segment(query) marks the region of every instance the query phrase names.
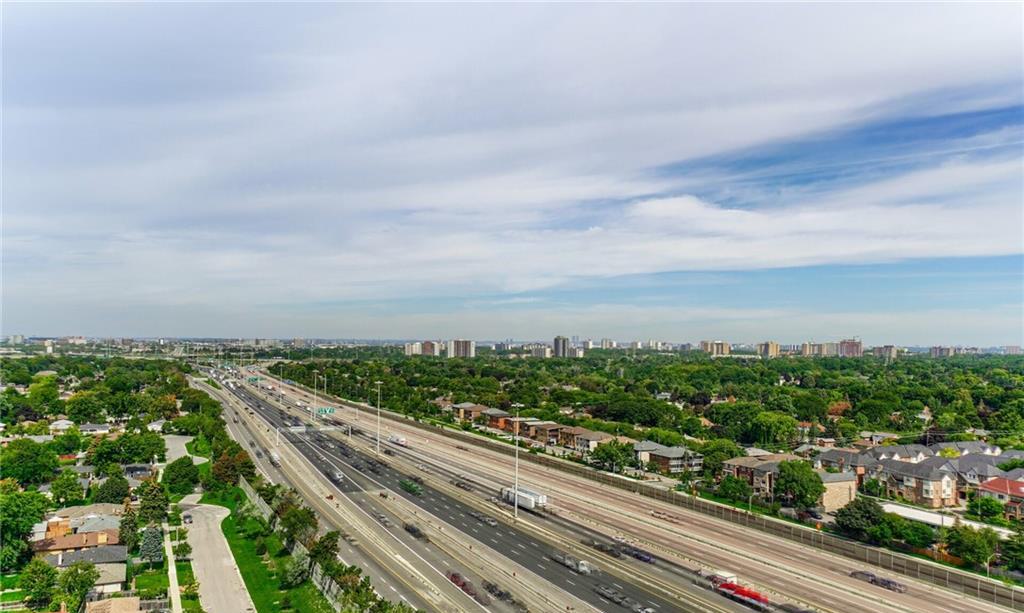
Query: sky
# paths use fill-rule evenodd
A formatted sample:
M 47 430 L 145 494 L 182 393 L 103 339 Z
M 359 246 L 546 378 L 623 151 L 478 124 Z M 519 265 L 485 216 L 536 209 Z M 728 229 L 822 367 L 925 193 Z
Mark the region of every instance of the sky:
M 801 342 L 858 337 L 868 344 L 993 346 L 1024 343 L 1024 4 L 487 4 L 2 4 L 2 333 L 25 335 L 539 339 L 561 334 L 590 338 Z

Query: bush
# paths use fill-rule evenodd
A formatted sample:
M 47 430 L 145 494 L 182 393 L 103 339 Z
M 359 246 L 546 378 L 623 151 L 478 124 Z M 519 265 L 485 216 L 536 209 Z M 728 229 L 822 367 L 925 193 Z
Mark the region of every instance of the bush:
M 255 545 L 255 553 L 261 556 L 267 553 L 267 546 L 263 538 L 257 538 Z

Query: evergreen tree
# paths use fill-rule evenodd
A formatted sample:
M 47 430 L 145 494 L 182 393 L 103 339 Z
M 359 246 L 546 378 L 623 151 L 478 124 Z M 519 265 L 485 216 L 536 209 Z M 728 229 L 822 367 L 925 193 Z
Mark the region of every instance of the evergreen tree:
M 143 532 L 142 541 L 140 547 L 140 558 L 147 561 L 151 564 L 162 560 L 164 555 L 162 530 L 158 526 L 150 525 Z
M 138 526 L 138 521 L 135 510 L 127 502 L 120 523 L 119 538 L 122 545 L 126 546 L 128 551 L 132 552 L 139 543 Z
M 144 523 L 161 523 L 167 516 L 167 508 L 169 503 L 169 499 L 164 487 L 153 479 L 149 479 L 139 486 L 139 496 L 140 500 L 139 517 L 140 521 Z

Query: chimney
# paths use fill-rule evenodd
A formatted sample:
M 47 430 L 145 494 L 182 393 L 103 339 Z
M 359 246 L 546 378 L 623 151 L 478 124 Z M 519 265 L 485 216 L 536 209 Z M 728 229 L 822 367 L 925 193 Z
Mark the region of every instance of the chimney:
M 99 545 L 103 545 L 107 543 L 108 534 L 104 531 L 102 531 L 98 533 L 97 541 Z

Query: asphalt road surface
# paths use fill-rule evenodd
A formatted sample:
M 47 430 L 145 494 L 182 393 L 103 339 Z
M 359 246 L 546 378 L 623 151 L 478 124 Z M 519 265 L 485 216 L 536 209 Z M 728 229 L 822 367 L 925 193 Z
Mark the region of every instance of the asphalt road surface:
M 468 537 L 529 569 L 553 584 L 601 610 L 622 610 L 619 606 L 602 597 L 594 589 L 598 584 L 615 585 L 617 590 L 637 602 L 656 611 L 678 610 L 678 604 L 667 601 L 635 584 L 598 572 L 590 576 L 581 575 L 553 561 L 549 556 L 559 551 L 519 530 L 503 525 L 491 527 L 470 516 L 472 509 L 460 501 L 443 493 L 424 486 L 422 496 L 417 496 L 403 490 L 400 482 L 410 477 L 377 462 L 374 458 L 340 442 L 319 434 L 291 432 L 288 428 L 298 421 L 247 389 L 233 389 L 233 393 L 275 427 L 283 428 L 281 435 L 330 479 L 337 470 L 345 476 L 335 484 L 344 491 L 354 493 L 384 487 L 445 521 Z M 739 611 L 744 609 L 738 605 L 694 586 L 689 586 L 703 599 L 714 599 L 717 605 Z M 685 583 L 680 582 L 680 591 L 684 590 Z M 385 465 L 387 456 L 381 456 Z
M 224 518 L 231 512 L 226 508 L 214 505 L 196 504 L 198 496 L 192 495 L 182 500 L 180 507 L 184 513 L 191 513 L 194 522 L 188 526 L 188 541 L 192 548 L 192 564 L 196 579 L 199 583 L 199 599 L 204 610 L 219 613 L 244 613 L 256 611 L 220 526 Z

